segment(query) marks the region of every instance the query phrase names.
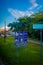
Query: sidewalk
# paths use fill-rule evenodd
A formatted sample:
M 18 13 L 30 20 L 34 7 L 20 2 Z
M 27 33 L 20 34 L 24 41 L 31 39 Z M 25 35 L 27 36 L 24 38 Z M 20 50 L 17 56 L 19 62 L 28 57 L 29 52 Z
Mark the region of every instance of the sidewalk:
M 29 40 L 27 41 L 35 44 L 39 44 L 40 46 L 40 42 L 32 40 Z M 42 44 L 43 46 L 43 41 Z

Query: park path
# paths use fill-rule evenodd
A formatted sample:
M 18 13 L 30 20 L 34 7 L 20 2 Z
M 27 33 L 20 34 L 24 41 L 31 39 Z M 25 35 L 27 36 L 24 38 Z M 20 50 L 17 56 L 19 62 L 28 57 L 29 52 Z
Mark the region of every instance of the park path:
M 29 40 L 27 41 L 35 44 L 39 44 L 40 46 L 40 42 L 32 40 Z M 43 43 L 42 44 L 43 46 Z

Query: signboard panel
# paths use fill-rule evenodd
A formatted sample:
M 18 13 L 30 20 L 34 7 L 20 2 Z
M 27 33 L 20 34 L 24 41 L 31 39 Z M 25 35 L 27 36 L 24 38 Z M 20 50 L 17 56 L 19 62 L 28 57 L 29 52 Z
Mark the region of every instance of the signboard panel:
M 43 24 L 33 24 L 33 29 L 43 29 Z
M 15 36 L 14 34 L 15 38 L 15 46 L 18 47 L 27 45 L 28 39 L 28 33 L 26 32 L 15 32 Z

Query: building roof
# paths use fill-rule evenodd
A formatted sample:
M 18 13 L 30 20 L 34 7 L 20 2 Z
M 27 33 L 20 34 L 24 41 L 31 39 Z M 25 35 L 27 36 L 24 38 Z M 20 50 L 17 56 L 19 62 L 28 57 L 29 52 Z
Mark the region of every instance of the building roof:
M 0 32 L 4 32 L 5 30 L 2 29 L 1 28 Z M 9 30 L 6 30 L 7 31 L 5 32 L 9 32 Z

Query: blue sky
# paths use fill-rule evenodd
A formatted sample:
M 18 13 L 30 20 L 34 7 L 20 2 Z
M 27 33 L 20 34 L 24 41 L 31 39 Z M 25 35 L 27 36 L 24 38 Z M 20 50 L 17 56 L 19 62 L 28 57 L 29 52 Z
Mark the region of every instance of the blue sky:
M 15 19 L 16 17 L 16 19 L 23 16 L 30 16 L 30 15 L 35 13 L 39 11 L 43 11 L 43 0 L 0 0 L 0 27 L 3 26 L 4 26 L 4 19 L 6 16 L 6 22 L 7 24 L 14 21 Z

